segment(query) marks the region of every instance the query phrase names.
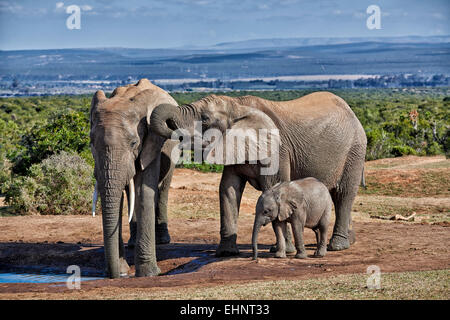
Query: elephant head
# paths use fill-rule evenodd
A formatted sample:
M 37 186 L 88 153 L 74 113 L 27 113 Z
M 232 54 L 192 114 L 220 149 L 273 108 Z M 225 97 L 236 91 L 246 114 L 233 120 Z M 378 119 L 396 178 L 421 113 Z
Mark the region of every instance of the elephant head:
M 191 138 L 191 148 L 195 138 L 203 133 L 203 139 L 201 145 L 202 151 L 206 151 L 204 158 L 207 162 L 227 165 L 259 160 L 263 161 L 270 157 L 268 144 L 262 146 L 258 137 L 261 129 L 268 130 L 277 129 L 272 119 L 266 114 L 257 108 L 252 107 L 246 104 L 245 98 L 232 98 L 224 96 L 211 95 L 193 103 L 179 106 L 160 105 L 153 110 L 150 121 L 151 131 L 167 139 L 173 138 L 174 130 L 181 129 L 188 133 Z M 236 152 L 233 144 L 230 148 L 226 141 L 250 132 L 243 148 L 238 148 Z M 219 148 L 211 148 L 213 139 L 214 145 L 222 148 L 222 153 L 218 155 Z M 212 133 L 207 138 L 205 132 Z M 197 130 L 201 125 L 201 132 Z M 235 153 L 242 153 L 238 157 Z M 265 153 L 261 151 L 265 148 Z
M 126 188 L 130 189 L 129 203 L 134 203 L 134 188 L 133 179 L 137 169 L 143 170 L 160 154 L 163 141 L 161 137 L 149 133 L 149 121 L 151 112 L 155 106 L 164 103 L 176 103 L 166 92 L 150 83 L 147 79 L 141 79 L 137 84 L 116 88 L 108 99 L 102 90 L 95 92 L 92 100 L 90 114 L 90 145 L 95 164 L 94 174 L 96 179 L 96 189 L 94 193 L 94 199 L 93 212 L 95 212 L 95 199 L 97 191 L 101 198 L 103 230 L 106 263 L 108 275 L 112 278 L 119 278 L 119 215 L 122 193 Z
M 270 189 L 264 192 L 259 198 L 257 202 L 252 238 L 253 259 L 257 259 L 258 252 L 257 241 L 260 228 L 277 219 L 280 221 L 284 221 L 290 217 L 296 209 L 303 205 L 303 197 L 299 189 L 294 190 L 289 186 L 289 182 L 285 182 L 283 183 L 279 183 L 275 185 Z

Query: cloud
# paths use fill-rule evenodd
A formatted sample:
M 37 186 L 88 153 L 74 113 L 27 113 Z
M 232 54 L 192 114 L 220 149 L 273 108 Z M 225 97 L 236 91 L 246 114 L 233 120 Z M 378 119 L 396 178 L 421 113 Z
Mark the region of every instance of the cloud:
M 0 1 L 0 12 L 5 13 L 10 13 L 14 14 L 23 12 L 24 10 L 23 6 L 8 2 L 9 1 Z
M 89 11 L 93 10 L 93 7 L 89 5 L 83 5 L 79 7 L 84 11 Z
M 57 2 L 55 5 L 54 13 L 66 13 L 66 9 L 71 5 L 65 5 L 64 2 Z M 88 12 L 91 14 L 97 14 L 92 10 L 94 9 L 93 6 L 86 4 L 82 4 L 84 5 L 76 5 L 83 11 Z

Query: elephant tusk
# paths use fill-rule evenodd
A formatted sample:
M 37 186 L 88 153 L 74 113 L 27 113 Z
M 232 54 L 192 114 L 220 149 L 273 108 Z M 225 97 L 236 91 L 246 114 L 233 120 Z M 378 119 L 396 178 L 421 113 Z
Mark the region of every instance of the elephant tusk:
M 130 199 L 127 199 L 130 201 L 129 206 L 129 223 L 131 222 L 134 210 L 135 202 L 135 192 L 134 181 L 133 177 L 130 181 L 129 185 L 129 189 Z
M 95 184 L 93 195 L 92 212 L 92 216 L 95 217 L 96 201 L 97 203 L 98 196 L 97 185 L 97 181 Z

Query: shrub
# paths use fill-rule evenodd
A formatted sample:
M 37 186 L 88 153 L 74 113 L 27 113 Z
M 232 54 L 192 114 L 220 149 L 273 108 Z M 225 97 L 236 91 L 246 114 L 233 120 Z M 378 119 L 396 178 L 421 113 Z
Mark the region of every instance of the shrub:
M 392 145 L 392 134 L 387 133 L 382 129 L 374 129 L 366 132 L 367 140 L 366 160 L 373 160 L 377 159 L 382 158 L 392 157 L 391 153 Z
M 6 201 L 8 205 L 12 206 L 16 213 L 21 214 L 37 213 L 42 214 L 64 215 L 75 214 L 86 214 L 90 212 L 92 195 L 94 183 L 92 166 L 87 163 L 84 159 L 77 155 L 68 153 L 63 151 L 44 160 L 41 163 L 32 165 L 27 176 L 16 176 L 8 185 L 6 189 Z
M 10 181 L 11 175 L 11 171 L 12 165 L 10 161 L 4 157 L 2 156 L 0 159 L 0 193 L 2 194 L 5 192 L 6 188 Z
M 394 146 L 392 149 L 391 153 L 396 157 L 407 155 L 415 155 L 416 153 L 416 151 L 412 148 L 408 146 Z
M 55 114 L 48 123 L 34 125 L 30 131 L 22 137 L 20 144 L 23 150 L 13 158 L 14 165 L 13 172 L 22 175 L 26 175 L 31 165 L 40 162 L 44 159 L 52 155 L 62 151 L 75 152 L 83 155 L 86 160 L 92 164 L 93 160 L 90 160 L 89 143 L 89 122 L 85 114 L 81 112 L 70 111 L 67 113 Z

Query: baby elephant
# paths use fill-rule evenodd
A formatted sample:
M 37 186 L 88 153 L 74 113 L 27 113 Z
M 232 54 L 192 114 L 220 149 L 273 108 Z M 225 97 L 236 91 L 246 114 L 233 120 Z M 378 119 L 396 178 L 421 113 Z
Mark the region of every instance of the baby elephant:
M 253 251 L 253 259 L 257 259 L 257 239 L 260 227 L 271 222 L 275 231 L 277 244 L 277 250 L 275 257 L 283 258 L 286 257 L 285 243 L 286 229 L 286 222 L 290 222 L 292 227 L 297 252 L 295 258 L 306 258 L 307 256 L 304 245 L 303 238 L 303 231 L 305 226 L 312 229 L 316 233 L 317 249 L 314 255 L 316 257 L 322 257 L 327 253 L 326 245 L 327 231 L 331 215 L 332 205 L 332 200 L 327 187 L 315 178 L 310 177 L 304 179 L 287 182 L 278 183 L 270 189 L 265 191 L 259 198 L 256 207 L 256 212 L 252 239 Z

